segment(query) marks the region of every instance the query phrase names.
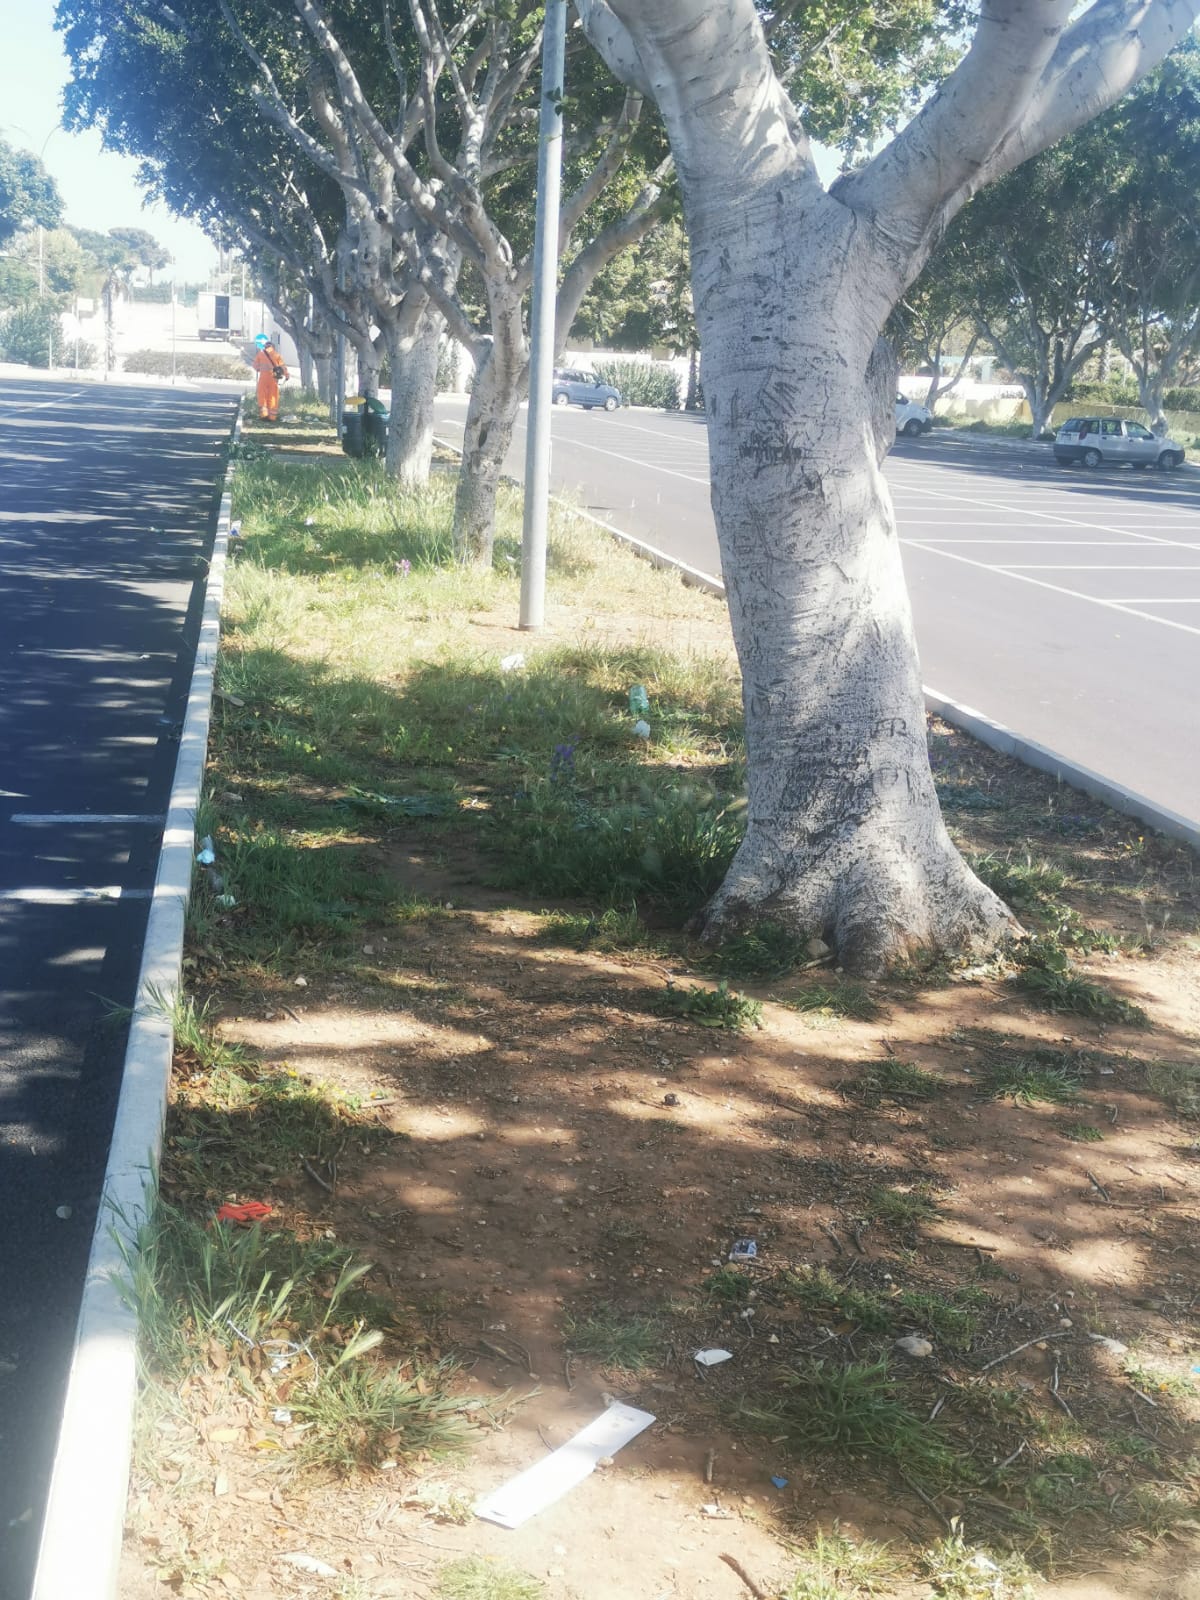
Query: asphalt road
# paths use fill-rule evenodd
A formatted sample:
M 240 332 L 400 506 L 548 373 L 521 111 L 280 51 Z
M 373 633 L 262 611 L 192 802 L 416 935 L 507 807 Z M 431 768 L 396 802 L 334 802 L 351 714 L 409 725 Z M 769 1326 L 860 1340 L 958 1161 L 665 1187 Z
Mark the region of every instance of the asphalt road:
M 4 1220 L 0 1238 L 0 1597 L 19 1600 L 28 1593 L 82 1282 L 114 1111 L 126 1029 L 110 1013 L 132 998 L 199 620 L 233 398 L 218 394 L 0 378 L 0 1188 Z
M 886 467 L 900 529 L 926 685 L 1194 821 L 1200 819 L 1200 472 L 1190 466 L 1173 473 L 1058 468 L 1047 447 L 948 438 L 936 433 L 915 441 L 899 439 Z M 599 518 L 709 573 L 720 575 L 720 559 L 709 500 L 707 439 L 703 417 L 636 410 L 609 414 L 570 407 L 553 411 L 554 485 Z M 439 426 L 453 443 L 460 439 L 466 399 L 438 401 Z M 510 453 L 509 472 L 523 476 L 523 418 Z

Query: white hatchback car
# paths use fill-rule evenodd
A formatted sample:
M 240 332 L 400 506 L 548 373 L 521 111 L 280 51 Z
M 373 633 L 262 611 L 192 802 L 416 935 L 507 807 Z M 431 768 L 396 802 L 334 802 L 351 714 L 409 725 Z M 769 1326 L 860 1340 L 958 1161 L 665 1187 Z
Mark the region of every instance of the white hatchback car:
M 895 402 L 895 420 L 897 433 L 912 438 L 929 431 L 933 425 L 933 419 L 929 410 L 924 406 L 898 393 Z

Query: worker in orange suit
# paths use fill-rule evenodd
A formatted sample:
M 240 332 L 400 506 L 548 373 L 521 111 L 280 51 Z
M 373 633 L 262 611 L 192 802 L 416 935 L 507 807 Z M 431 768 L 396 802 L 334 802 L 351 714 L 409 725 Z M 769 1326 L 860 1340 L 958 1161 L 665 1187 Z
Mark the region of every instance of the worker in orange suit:
M 279 351 L 269 340 L 265 334 L 260 334 L 255 339 L 256 349 L 253 364 L 257 377 L 257 399 L 261 419 L 274 421 L 278 419 L 280 394 L 279 382 L 291 376 Z

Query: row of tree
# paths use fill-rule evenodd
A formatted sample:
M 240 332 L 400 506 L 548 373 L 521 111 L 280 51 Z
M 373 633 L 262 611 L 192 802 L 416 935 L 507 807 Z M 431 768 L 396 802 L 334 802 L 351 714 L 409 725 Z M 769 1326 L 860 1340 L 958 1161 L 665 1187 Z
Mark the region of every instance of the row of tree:
M 1158 431 L 1166 430 L 1165 401 L 1169 390 L 1200 383 L 1200 41 L 1193 35 L 1132 93 L 1104 115 L 972 199 L 949 229 L 935 257 L 898 306 L 892 325 L 903 354 L 932 372 L 928 403 L 955 387 L 977 345 L 989 346 L 1023 386 L 1037 435 L 1046 427 L 1055 406 L 1088 363 L 1114 349 L 1125 359 L 1142 406 Z
M 891 504 L 879 468 L 893 437 L 894 370 L 881 334 L 967 200 L 1102 115 L 1187 36 L 1200 0 L 850 0 L 575 0 L 568 67 L 566 192 L 561 231 L 560 338 L 601 269 L 672 213 L 676 185 L 690 252 L 691 295 L 702 355 L 714 508 L 745 697 L 749 786 L 746 839 L 707 915 L 710 933 L 763 918 L 829 939 L 847 966 L 871 971 L 916 948 L 988 947 L 1012 928 L 1008 911 L 966 868 L 942 826 L 928 762 L 919 671 Z M 490 559 L 496 486 L 528 371 L 527 302 L 541 6 L 527 0 L 276 0 L 274 0 L 59 0 L 58 15 L 73 68 L 67 116 L 142 158 L 147 184 L 179 211 L 250 241 L 281 316 L 319 358 L 336 330 L 355 344 L 367 389 L 387 353 L 393 393 L 389 463 L 415 481 L 428 471 L 430 398 L 443 327 L 469 347 L 477 362 L 456 505 L 456 539 L 463 560 Z M 813 160 L 812 136 L 867 154 L 826 190 Z

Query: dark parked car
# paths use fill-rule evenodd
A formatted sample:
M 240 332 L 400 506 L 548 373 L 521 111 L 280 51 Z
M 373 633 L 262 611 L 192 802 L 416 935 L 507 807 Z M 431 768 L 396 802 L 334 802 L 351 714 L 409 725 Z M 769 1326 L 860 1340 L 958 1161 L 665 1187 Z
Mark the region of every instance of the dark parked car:
M 1098 467 L 1102 462 L 1168 469 L 1180 467 L 1185 459 L 1185 447 L 1168 437 L 1157 436 L 1141 423 L 1127 419 L 1111 417 L 1073 417 L 1057 431 L 1053 445 L 1055 459 L 1061 464 L 1081 463 L 1089 467 Z
M 613 412 L 622 405 L 621 393 L 612 386 L 601 383 L 594 373 L 571 369 L 555 371 L 553 377 L 553 401 L 555 405 L 565 406 L 570 403 L 576 403 L 587 409 L 600 408 Z

